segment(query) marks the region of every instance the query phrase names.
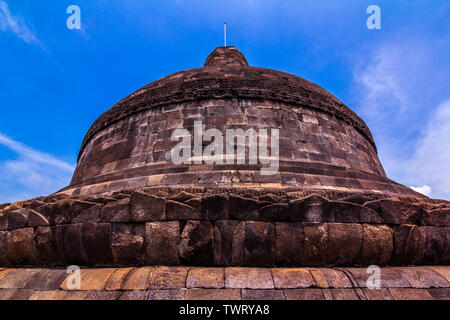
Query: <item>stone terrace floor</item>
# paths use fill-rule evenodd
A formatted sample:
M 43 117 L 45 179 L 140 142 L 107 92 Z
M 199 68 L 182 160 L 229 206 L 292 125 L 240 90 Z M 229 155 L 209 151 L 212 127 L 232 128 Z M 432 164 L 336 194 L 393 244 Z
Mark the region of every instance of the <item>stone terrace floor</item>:
M 34 269 L 20 268 L 0 268 L 0 300 L 94 300 L 159 300 L 163 299 L 176 300 L 249 300 L 253 299 L 286 300 L 443 300 L 450 300 L 450 266 L 392 267 L 381 268 L 381 289 L 368 289 L 366 283 L 369 275 L 366 268 L 249 268 L 231 267 L 227 268 L 158 266 L 154 267 L 120 268 L 95 268 L 81 269 L 81 287 L 76 290 L 69 290 L 69 277 L 65 269 L 38 268 Z

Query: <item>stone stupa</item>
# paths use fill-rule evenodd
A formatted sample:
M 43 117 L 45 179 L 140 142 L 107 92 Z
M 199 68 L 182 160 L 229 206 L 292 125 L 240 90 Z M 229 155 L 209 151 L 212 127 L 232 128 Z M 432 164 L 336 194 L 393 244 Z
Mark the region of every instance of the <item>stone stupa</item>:
M 249 66 L 244 56 L 233 46 L 216 48 L 207 58 L 204 67 L 178 72 L 151 83 L 120 101 L 96 120 L 82 142 L 76 169 L 69 186 L 52 195 L 0 206 L 0 299 L 352 299 L 450 299 L 450 273 L 450 202 L 431 199 L 387 178 L 379 159 L 374 139 L 363 120 L 330 93 L 305 79 L 283 72 Z M 193 133 L 196 122 L 201 122 L 203 131 L 213 128 L 225 133 L 229 129 L 278 129 L 279 135 L 278 170 L 273 175 L 262 174 L 262 163 L 173 163 L 170 152 L 179 142 L 171 139 L 174 130 L 183 128 Z M 81 287 L 71 290 L 65 268 L 71 265 L 81 266 Z M 381 289 L 369 289 L 367 266 L 380 266 Z M 250 154 L 250 146 L 244 145 L 247 161 Z

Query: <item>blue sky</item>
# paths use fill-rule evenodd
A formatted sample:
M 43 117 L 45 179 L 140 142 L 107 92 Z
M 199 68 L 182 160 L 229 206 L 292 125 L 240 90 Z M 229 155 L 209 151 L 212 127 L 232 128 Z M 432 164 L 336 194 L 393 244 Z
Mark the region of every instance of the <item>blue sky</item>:
M 146 84 L 170 73 L 203 65 L 205 58 L 217 46 L 223 45 L 223 21 L 228 23 L 228 45 L 234 45 L 245 54 L 250 65 L 272 68 L 299 75 L 320 85 L 353 109 L 365 120 L 375 137 L 380 157 L 389 177 L 408 186 L 413 186 L 433 197 L 450 199 L 450 2 L 446 0 L 409 0 L 385 1 L 343 0 L 265 1 L 259 0 L 217 1 L 71 0 L 35 0 L 31 1 L 0 0 L 0 202 L 20 200 L 54 192 L 69 183 L 83 136 L 97 117 L 122 98 Z M 81 8 L 81 30 L 70 30 L 66 27 L 67 7 L 74 4 Z M 381 30 L 368 30 L 366 8 L 373 3 L 381 8 Z

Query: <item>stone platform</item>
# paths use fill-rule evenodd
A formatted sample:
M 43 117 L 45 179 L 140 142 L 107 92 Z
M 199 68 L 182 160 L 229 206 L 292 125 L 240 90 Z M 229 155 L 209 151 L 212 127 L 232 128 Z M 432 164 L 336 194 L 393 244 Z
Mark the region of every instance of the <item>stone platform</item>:
M 69 196 L 61 194 L 5 205 L 0 210 L 0 267 L 64 267 L 72 264 L 91 267 L 161 265 L 278 267 L 283 266 L 351 266 L 448 265 L 450 258 L 450 202 L 423 198 L 394 197 L 384 194 L 307 191 L 261 190 L 226 188 L 142 188 L 99 196 Z
M 0 299 L 33 300 L 207 300 L 371 300 L 450 300 L 450 266 L 391 267 L 381 268 L 381 289 L 368 289 L 366 283 L 368 275 L 365 268 L 241 268 L 235 267 L 221 268 L 157 266 L 159 267 L 121 268 L 90 268 L 81 270 L 81 290 L 68 290 L 66 270 L 62 269 L 0 269 Z

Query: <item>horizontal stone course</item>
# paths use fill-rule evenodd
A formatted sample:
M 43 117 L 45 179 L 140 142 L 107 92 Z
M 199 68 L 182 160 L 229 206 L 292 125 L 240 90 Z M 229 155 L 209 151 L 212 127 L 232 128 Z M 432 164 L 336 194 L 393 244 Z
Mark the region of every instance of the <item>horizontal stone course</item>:
M 97 268 L 81 269 L 81 287 L 74 290 L 67 286 L 71 276 L 61 269 L 8 269 L 0 270 L 0 300 L 10 299 L 27 300 L 69 300 L 73 299 L 100 300 L 145 300 L 179 300 L 183 299 L 194 300 L 223 300 L 227 299 L 238 300 L 266 300 L 283 299 L 292 300 L 353 300 L 358 299 L 367 300 L 450 300 L 450 285 L 441 274 L 449 273 L 450 267 L 438 267 L 439 273 L 431 267 L 409 267 L 381 268 L 381 289 L 368 289 L 366 283 L 368 274 L 366 268 L 347 268 L 343 269 L 323 268 L 196 268 L 163 266 L 159 267 L 125 268 Z M 356 282 L 349 281 L 349 274 L 355 278 Z
M 0 210 L 0 223 L 5 224 L 0 234 L 0 265 L 61 266 L 71 263 L 86 266 L 119 266 L 151 264 L 229 266 L 334 266 L 371 265 L 444 264 L 450 262 L 449 227 L 437 224 L 447 223 L 446 202 L 434 200 L 417 200 L 387 199 L 377 195 L 303 191 L 289 192 L 274 189 L 263 191 L 245 189 L 217 188 L 213 193 L 211 189 L 198 187 L 183 189 L 150 188 L 126 190 L 107 196 L 84 196 L 77 198 L 61 195 L 9 205 Z M 397 205 L 404 218 L 394 219 L 382 210 L 393 210 Z M 14 225 L 22 228 L 11 229 Z M 420 225 L 425 222 L 431 225 Z

